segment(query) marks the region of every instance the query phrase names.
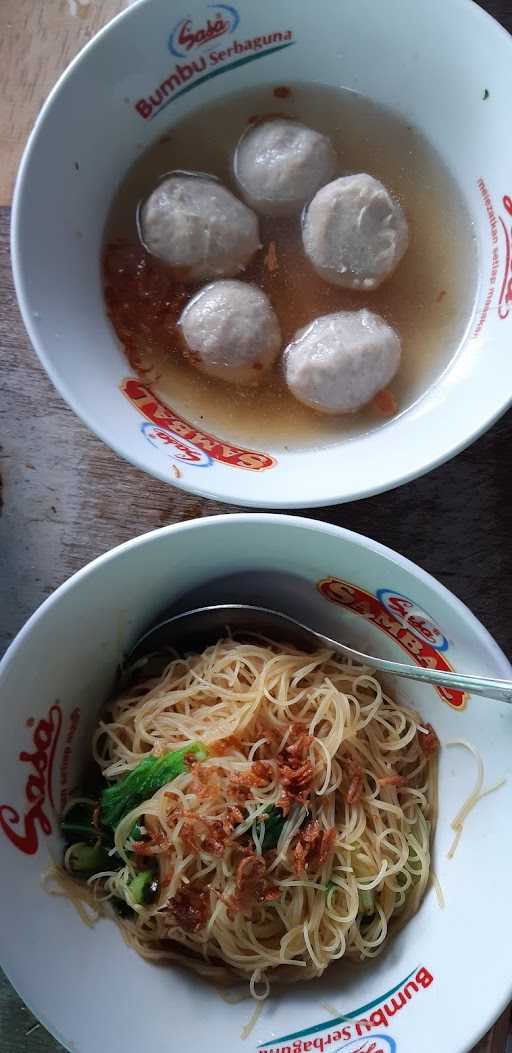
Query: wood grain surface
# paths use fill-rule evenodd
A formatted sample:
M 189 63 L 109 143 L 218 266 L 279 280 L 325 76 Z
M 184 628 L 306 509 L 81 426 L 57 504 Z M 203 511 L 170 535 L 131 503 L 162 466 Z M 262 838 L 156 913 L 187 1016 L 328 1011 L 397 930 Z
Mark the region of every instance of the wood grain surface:
M 35 118 L 50 89 L 70 61 L 95 33 L 115 15 L 129 5 L 129 0 L 0 0 L 0 206 L 10 203 L 18 161 Z
M 184 495 L 154 480 L 121 461 L 84 428 L 63 403 L 47 379 L 29 345 L 17 309 L 11 280 L 8 245 L 9 209 L 0 209 L 0 470 L 0 654 L 29 615 L 52 590 L 90 559 L 128 538 L 165 524 L 236 509 Z M 509 498 L 512 420 L 509 414 L 472 448 L 428 476 L 391 493 L 357 503 L 303 513 L 364 533 L 394 548 L 423 566 L 466 602 L 510 655 L 512 651 L 512 505 Z M 129 3 L 119 0 L 0 0 L 0 205 L 10 202 L 15 171 L 30 127 L 51 85 L 71 58 L 102 24 Z M 4 1053 L 55 1053 L 61 1048 L 36 1021 L 6 981 L 0 980 L 0 1050 Z M 478 1053 L 504 1053 L 509 1019 L 508 1012 L 478 1049 Z M 512 0 L 488 0 L 480 5 L 512 29 Z

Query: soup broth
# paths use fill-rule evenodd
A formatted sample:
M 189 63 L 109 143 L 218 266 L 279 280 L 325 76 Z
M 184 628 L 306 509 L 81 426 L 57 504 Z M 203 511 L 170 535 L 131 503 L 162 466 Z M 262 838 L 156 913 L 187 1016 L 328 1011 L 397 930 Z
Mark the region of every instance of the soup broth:
M 298 329 L 322 314 L 365 306 L 383 316 L 401 334 L 403 352 L 400 368 L 390 387 L 397 412 L 403 412 L 435 382 L 459 348 L 472 315 L 476 286 L 476 250 L 470 217 L 451 174 L 433 148 L 417 130 L 390 111 L 351 91 L 315 85 L 292 85 L 285 88 L 266 86 L 234 94 L 201 106 L 168 130 L 134 163 L 116 192 L 106 227 L 104 261 L 105 295 L 109 316 L 133 366 L 165 403 L 194 423 L 232 441 L 292 449 L 323 445 L 382 426 L 385 403 L 372 403 L 358 413 L 328 418 L 300 404 L 286 389 L 279 362 L 258 387 L 242 388 L 203 375 L 183 357 L 177 321 L 184 306 L 200 286 L 181 286 L 163 263 L 145 253 L 138 238 L 137 209 L 165 173 L 175 170 L 209 172 L 238 194 L 232 171 L 233 151 L 248 122 L 272 114 L 290 116 L 329 136 L 338 154 L 340 175 L 365 171 L 380 179 L 405 208 L 410 230 L 410 246 L 394 274 L 375 291 L 351 291 L 329 285 L 315 273 L 302 248 L 300 215 L 285 219 L 259 217 L 262 247 L 239 278 L 255 283 L 268 294 L 281 324 L 284 348 Z

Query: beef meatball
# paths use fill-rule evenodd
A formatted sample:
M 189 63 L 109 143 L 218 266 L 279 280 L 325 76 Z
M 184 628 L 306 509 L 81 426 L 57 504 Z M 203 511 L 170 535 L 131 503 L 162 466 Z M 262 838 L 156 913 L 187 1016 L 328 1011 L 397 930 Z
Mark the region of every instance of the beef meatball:
M 235 384 L 257 384 L 279 354 L 281 347 L 281 334 L 279 324 L 268 297 L 254 285 L 235 280 L 221 280 L 208 285 L 199 292 L 184 309 L 179 324 L 192 362 L 203 372 Z
M 296 121 L 285 119 L 272 119 L 252 126 L 243 135 L 237 147 L 234 162 L 235 175 L 243 197 L 257 211 L 269 216 L 287 216 L 300 211 L 322 185 L 332 178 L 336 170 L 337 158 L 329 139 L 324 135 L 315 131 Z
M 166 177 L 152 193 L 140 209 L 139 224 L 141 240 L 148 251 L 176 269 L 183 280 L 196 281 L 235 275 L 243 269 L 256 251 L 261 247 L 257 216 L 216 179 L 198 174 L 176 172 Z
M 399 366 L 401 354 L 401 341 L 395 330 L 378 315 L 366 309 L 355 311 L 342 311 L 320 317 L 299 331 L 284 352 L 284 366 L 286 382 L 293 395 L 304 404 L 324 414 L 342 414 L 355 412 L 367 403 L 392 380 Z
M 303 221 L 303 237 L 304 249 L 319 276 L 334 285 L 355 289 L 370 290 L 377 288 L 395 269 L 408 247 L 408 227 L 404 213 L 400 205 L 377 179 L 365 173 L 338 178 L 318 191 L 308 207 Z

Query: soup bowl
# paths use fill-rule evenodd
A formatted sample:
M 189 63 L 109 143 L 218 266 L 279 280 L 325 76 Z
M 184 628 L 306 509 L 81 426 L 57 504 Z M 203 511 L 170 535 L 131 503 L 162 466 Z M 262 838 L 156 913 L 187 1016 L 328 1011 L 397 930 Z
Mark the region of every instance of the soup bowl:
M 458 671 L 510 678 L 510 664 L 477 619 L 440 584 L 405 558 L 357 534 L 305 519 L 258 513 L 207 518 L 155 531 L 116 548 L 74 575 L 40 607 L 14 641 L 0 665 L 0 783 L 1 963 L 22 997 L 65 1048 L 81 1053 L 134 1053 L 142 1048 L 168 1048 L 174 1039 L 185 1053 L 205 1049 L 234 1053 L 246 1049 L 300 1053 L 333 1048 L 348 1053 L 468 1053 L 512 996 L 512 949 L 502 930 L 509 908 L 512 862 L 509 819 L 512 800 L 512 714 L 508 705 L 414 683 L 390 682 L 394 698 L 413 705 L 440 737 L 439 806 L 432 861 L 445 904 L 430 887 L 419 910 L 376 959 L 365 965 L 331 964 L 321 979 L 280 988 L 268 998 L 249 1037 L 242 1038 L 253 1011 L 250 999 L 227 1006 L 214 986 L 176 966 L 148 964 L 125 944 L 113 921 L 105 917 L 91 929 L 85 926 L 69 900 L 49 895 L 42 886 L 41 875 L 63 853 L 57 820 L 90 755 L 91 737 L 102 704 L 111 692 L 120 659 L 164 609 L 185 610 L 202 603 L 249 600 L 278 609 L 382 656 Z M 475 783 L 476 759 L 460 740 L 477 747 L 483 761 L 485 789 L 507 781 L 470 811 L 454 858 L 447 858 L 454 833 L 450 825 Z
M 20 307 L 32 344 L 59 392 L 90 429 L 122 457 L 160 479 L 197 494 L 247 506 L 297 507 L 347 501 L 387 490 L 430 470 L 470 443 L 508 407 L 512 396 L 512 367 L 509 349 L 512 332 L 512 143 L 508 131 L 512 82 L 512 42 L 508 34 L 476 5 L 465 0 L 416 0 L 405 7 L 401 0 L 350 0 L 291 5 L 283 0 L 214 5 L 193 0 L 183 9 L 177 0 L 140 0 L 103 30 L 83 50 L 58 82 L 41 112 L 23 158 L 16 187 L 13 220 L 13 268 Z M 472 309 L 445 371 L 405 409 L 379 426 L 339 440 L 292 448 L 274 440 L 255 446 L 234 441 L 228 422 L 212 431 L 207 419 L 189 419 L 171 397 L 165 404 L 130 369 L 104 310 L 100 262 L 103 232 L 115 188 L 139 153 L 188 115 L 226 94 L 264 84 L 299 82 L 351 89 L 386 107 L 423 134 L 451 172 L 472 225 L 478 275 Z

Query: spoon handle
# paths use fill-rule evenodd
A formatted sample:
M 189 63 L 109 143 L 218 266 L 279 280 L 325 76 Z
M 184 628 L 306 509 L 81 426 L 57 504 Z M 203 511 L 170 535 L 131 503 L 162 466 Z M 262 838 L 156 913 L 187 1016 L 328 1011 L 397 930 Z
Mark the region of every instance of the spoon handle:
M 510 681 L 454 672 L 445 671 L 395 662 L 368 655 L 320 634 L 316 634 L 322 637 L 326 645 L 341 654 L 355 659 L 360 662 L 370 665 L 377 670 L 398 676 L 446 688 L 453 688 L 461 690 L 468 694 L 480 695 L 512 704 L 512 682 Z

